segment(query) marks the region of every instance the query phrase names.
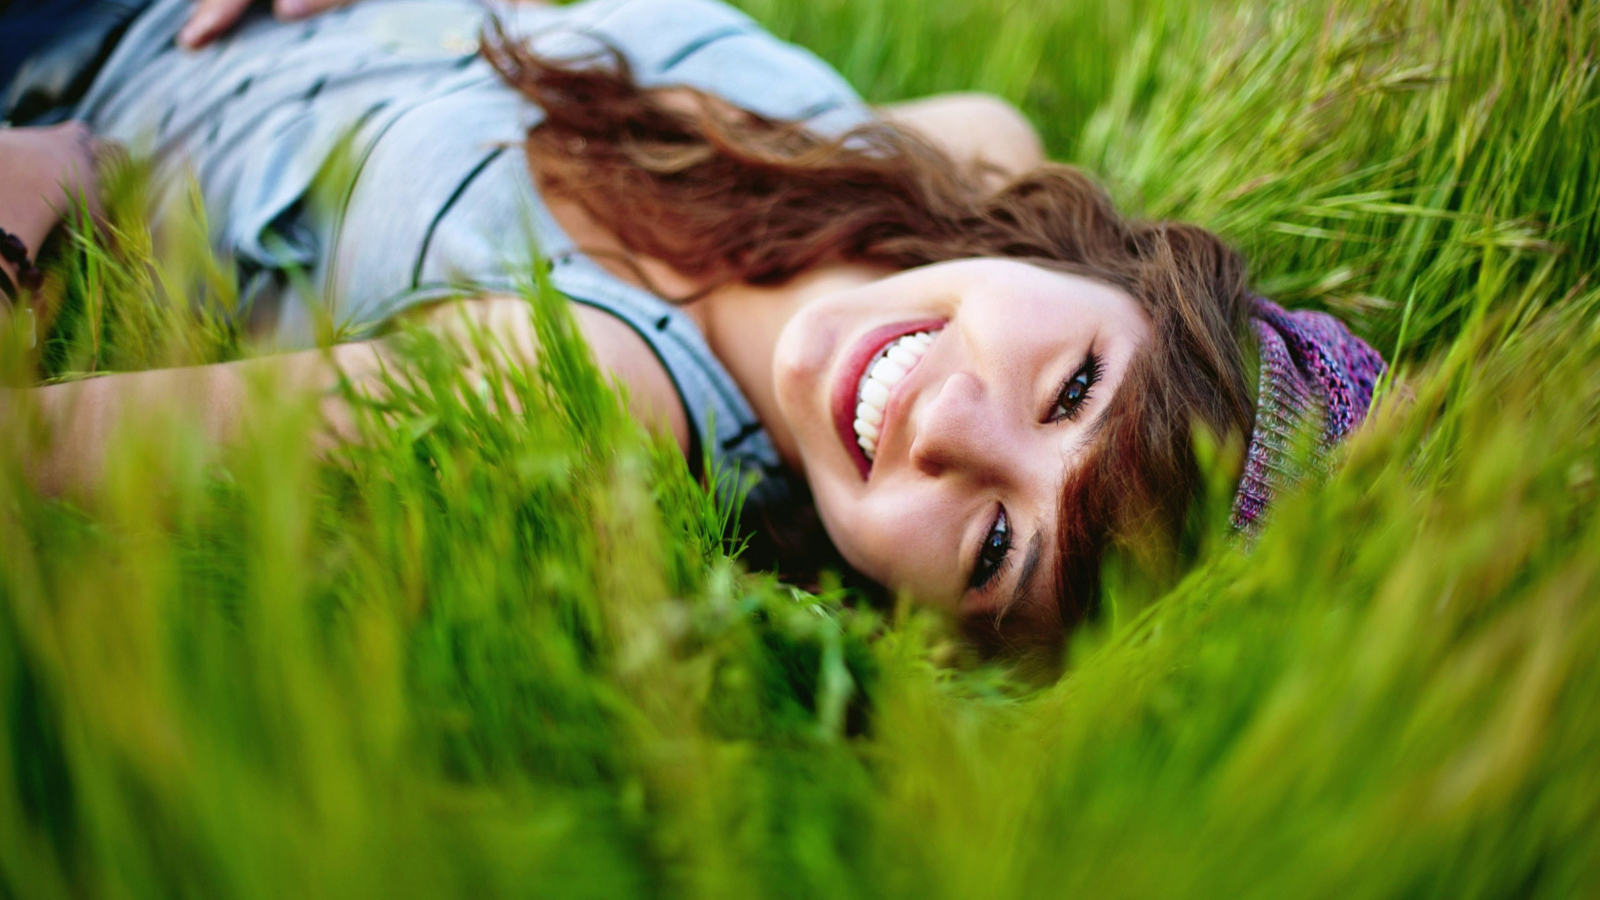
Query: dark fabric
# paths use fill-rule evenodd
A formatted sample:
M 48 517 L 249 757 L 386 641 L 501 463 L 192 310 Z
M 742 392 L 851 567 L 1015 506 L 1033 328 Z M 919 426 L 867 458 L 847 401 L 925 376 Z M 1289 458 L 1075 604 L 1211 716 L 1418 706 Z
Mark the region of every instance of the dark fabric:
M 17 125 L 47 125 L 66 118 L 73 104 L 81 98 L 130 22 L 149 4 L 149 0 L 0 0 L 0 120 Z
M 1256 419 L 1233 509 L 1233 525 L 1248 534 L 1258 528 L 1275 493 L 1296 480 L 1304 460 L 1296 445 L 1307 437 L 1314 441 L 1309 463 L 1319 467 L 1330 450 L 1365 420 L 1375 388 L 1387 367 L 1380 355 L 1333 316 L 1311 310 L 1288 311 L 1266 300 L 1255 300 L 1251 323 L 1259 343 L 1260 361 Z

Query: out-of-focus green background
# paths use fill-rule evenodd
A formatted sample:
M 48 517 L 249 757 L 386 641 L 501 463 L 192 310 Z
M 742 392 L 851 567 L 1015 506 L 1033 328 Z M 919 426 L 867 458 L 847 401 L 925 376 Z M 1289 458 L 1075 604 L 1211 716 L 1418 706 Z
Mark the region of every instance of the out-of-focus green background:
M 674 450 L 646 441 L 602 384 L 548 291 L 528 289 L 547 353 L 536 371 L 497 369 L 470 385 L 449 351 L 418 336 L 389 406 L 366 417 L 361 440 L 323 460 L 309 450 L 310 406 L 263 387 L 251 436 L 218 455 L 185 422 L 145 416 L 125 430 L 99 497 L 79 505 L 37 498 L 8 451 L 0 468 L 0 897 L 572 896 L 1593 897 L 1600 891 L 1600 285 L 1599 5 L 1581 2 L 1063 2 L 1059 0 L 742 0 L 773 31 L 815 49 L 876 102 L 959 88 L 1002 93 L 1034 117 L 1054 157 L 1088 168 L 1133 212 L 1205 223 L 1249 253 L 1259 290 L 1287 304 L 1334 310 L 1390 358 L 1415 399 L 1370 423 L 1328 480 L 1285 500 L 1249 550 L 1214 530 L 1193 575 L 1160 597 L 1113 571 L 1104 620 L 1075 637 L 1065 678 L 1031 691 L 997 667 L 970 667 L 933 621 L 900 609 L 876 615 L 741 572 L 722 537 L 725 514 L 689 480 Z M 172 284 L 231 291 L 227 267 L 197 252 L 149 262 L 149 237 L 123 203 L 115 252 L 94 241 L 56 253 L 67 302 L 42 357 L 13 342 L 0 352 L 8 383 L 230 357 L 241 351 L 225 319 L 161 299 Z M 512 391 L 527 415 L 503 416 L 484 397 Z

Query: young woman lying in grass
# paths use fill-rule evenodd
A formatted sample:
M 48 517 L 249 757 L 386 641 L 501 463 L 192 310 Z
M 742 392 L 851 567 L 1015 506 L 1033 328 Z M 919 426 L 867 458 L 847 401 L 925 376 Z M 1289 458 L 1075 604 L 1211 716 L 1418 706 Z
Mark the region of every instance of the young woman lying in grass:
M 525 308 L 512 292 L 536 243 L 599 361 L 627 386 L 641 418 L 676 440 L 693 467 L 706 455 L 723 471 L 754 483 L 743 518 L 775 536 L 783 567 L 817 564 L 806 523 L 816 521 L 841 561 L 873 581 L 954 613 L 982 645 L 1059 645 L 1061 632 L 1094 612 L 1105 554 L 1128 547 L 1142 564 L 1170 572 L 1202 484 L 1195 430 L 1246 448 L 1232 514 L 1238 529 L 1255 525 L 1303 429 L 1331 445 L 1362 421 L 1383 362 L 1329 316 L 1286 312 L 1250 294 L 1243 260 L 1209 232 L 1188 224 L 1127 221 L 1082 173 L 1042 161 L 1032 129 L 1000 101 L 963 95 L 871 110 L 821 61 L 762 32 L 746 17 L 710 0 L 592 0 L 569 7 L 504 9 L 504 29 L 467 0 L 361 4 L 296 24 L 255 17 L 200 51 L 174 45 L 191 12 L 188 0 L 158 0 L 134 22 L 74 113 L 99 133 L 153 154 L 163 174 L 195 173 L 222 250 L 238 262 L 246 298 L 237 312 L 268 345 L 290 352 L 242 363 L 111 376 L 37 392 L 56 437 L 39 477 L 52 490 L 92 478 L 108 421 L 151 397 L 184 396 L 222 437 L 245 412 L 246 371 L 267 367 L 313 389 L 374 377 L 386 351 L 373 330 L 404 315 L 447 330 L 472 321 L 522 355 L 537 353 Z M 333 202 L 318 202 L 313 186 L 348 153 L 355 162 Z M 183 35 L 189 44 L 218 30 L 216 22 Z

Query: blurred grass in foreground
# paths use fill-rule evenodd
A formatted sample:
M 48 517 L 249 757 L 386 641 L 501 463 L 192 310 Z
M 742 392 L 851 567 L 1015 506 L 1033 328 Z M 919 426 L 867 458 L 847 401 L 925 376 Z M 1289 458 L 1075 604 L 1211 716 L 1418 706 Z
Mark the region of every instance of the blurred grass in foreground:
M 1107 621 L 1076 638 L 1069 675 L 1036 693 L 1009 688 L 1001 671 L 955 669 L 935 623 L 899 612 L 885 620 L 742 573 L 724 556 L 723 513 L 625 415 L 573 339 L 559 301 L 531 282 L 528 294 L 547 352 L 537 370 L 496 369 L 469 385 L 449 349 L 415 335 L 388 408 L 370 410 L 362 440 L 321 461 L 309 451 L 310 403 L 262 388 L 255 433 L 220 457 L 180 421 L 135 417 L 95 503 L 76 506 L 33 497 L 7 458 L 0 511 L 0 896 L 548 895 L 553 896 L 1593 896 L 1600 881 L 1600 353 L 1598 8 L 1575 3 L 1088 4 L 987 0 L 926 7 L 897 0 L 747 1 L 747 9 L 834 62 L 874 100 L 965 86 L 1000 91 L 1034 114 L 1057 156 L 1090 167 L 1133 209 L 1213 225 L 1249 251 L 1265 292 L 1337 311 L 1400 363 L 1417 401 L 1371 423 L 1332 478 L 1281 504 L 1255 548 L 1218 543 L 1191 577 L 1165 597 L 1111 596 Z M 145 269 L 150 235 L 121 218 L 118 257 L 91 245 L 63 255 L 68 300 L 43 358 L 10 347 L 0 358 L 15 380 L 233 357 L 243 350 L 222 309 L 233 287 L 225 266 L 191 251 Z M 525 416 L 497 415 L 492 396 L 515 396 Z M 199 312 L 158 299 L 201 294 Z

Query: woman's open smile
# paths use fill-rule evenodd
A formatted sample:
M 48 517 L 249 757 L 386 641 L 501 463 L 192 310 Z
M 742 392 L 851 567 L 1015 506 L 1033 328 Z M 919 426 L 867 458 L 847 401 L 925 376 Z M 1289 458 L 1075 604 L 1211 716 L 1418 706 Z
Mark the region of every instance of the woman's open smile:
M 1147 318 L 1130 296 L 1097 281 L 1012 260 L 971 259 L 917 268 L 820 298 L 799 311 L 780 334 L 774 364 L 775 393 L 828 532 L 847 560 L 867 576 L 926 602 L 965 613 L 1033 611 L 1048 608 L 1060 484 L 1093 437 L 1094 425 L 1149 331 Z
M 890 429 L 890 411 L 897 396 L 903 396 L 905 379 L 933 343 L 934 336 L 944 327 L 940 319 L 891 323 L 874 329 L 860 338 L 841 364 L 839 373 L 834 381 L 832 407 L 835 426 L 846 452 L 857 462 L 863 480 L 868 479 L 879 443 Z

